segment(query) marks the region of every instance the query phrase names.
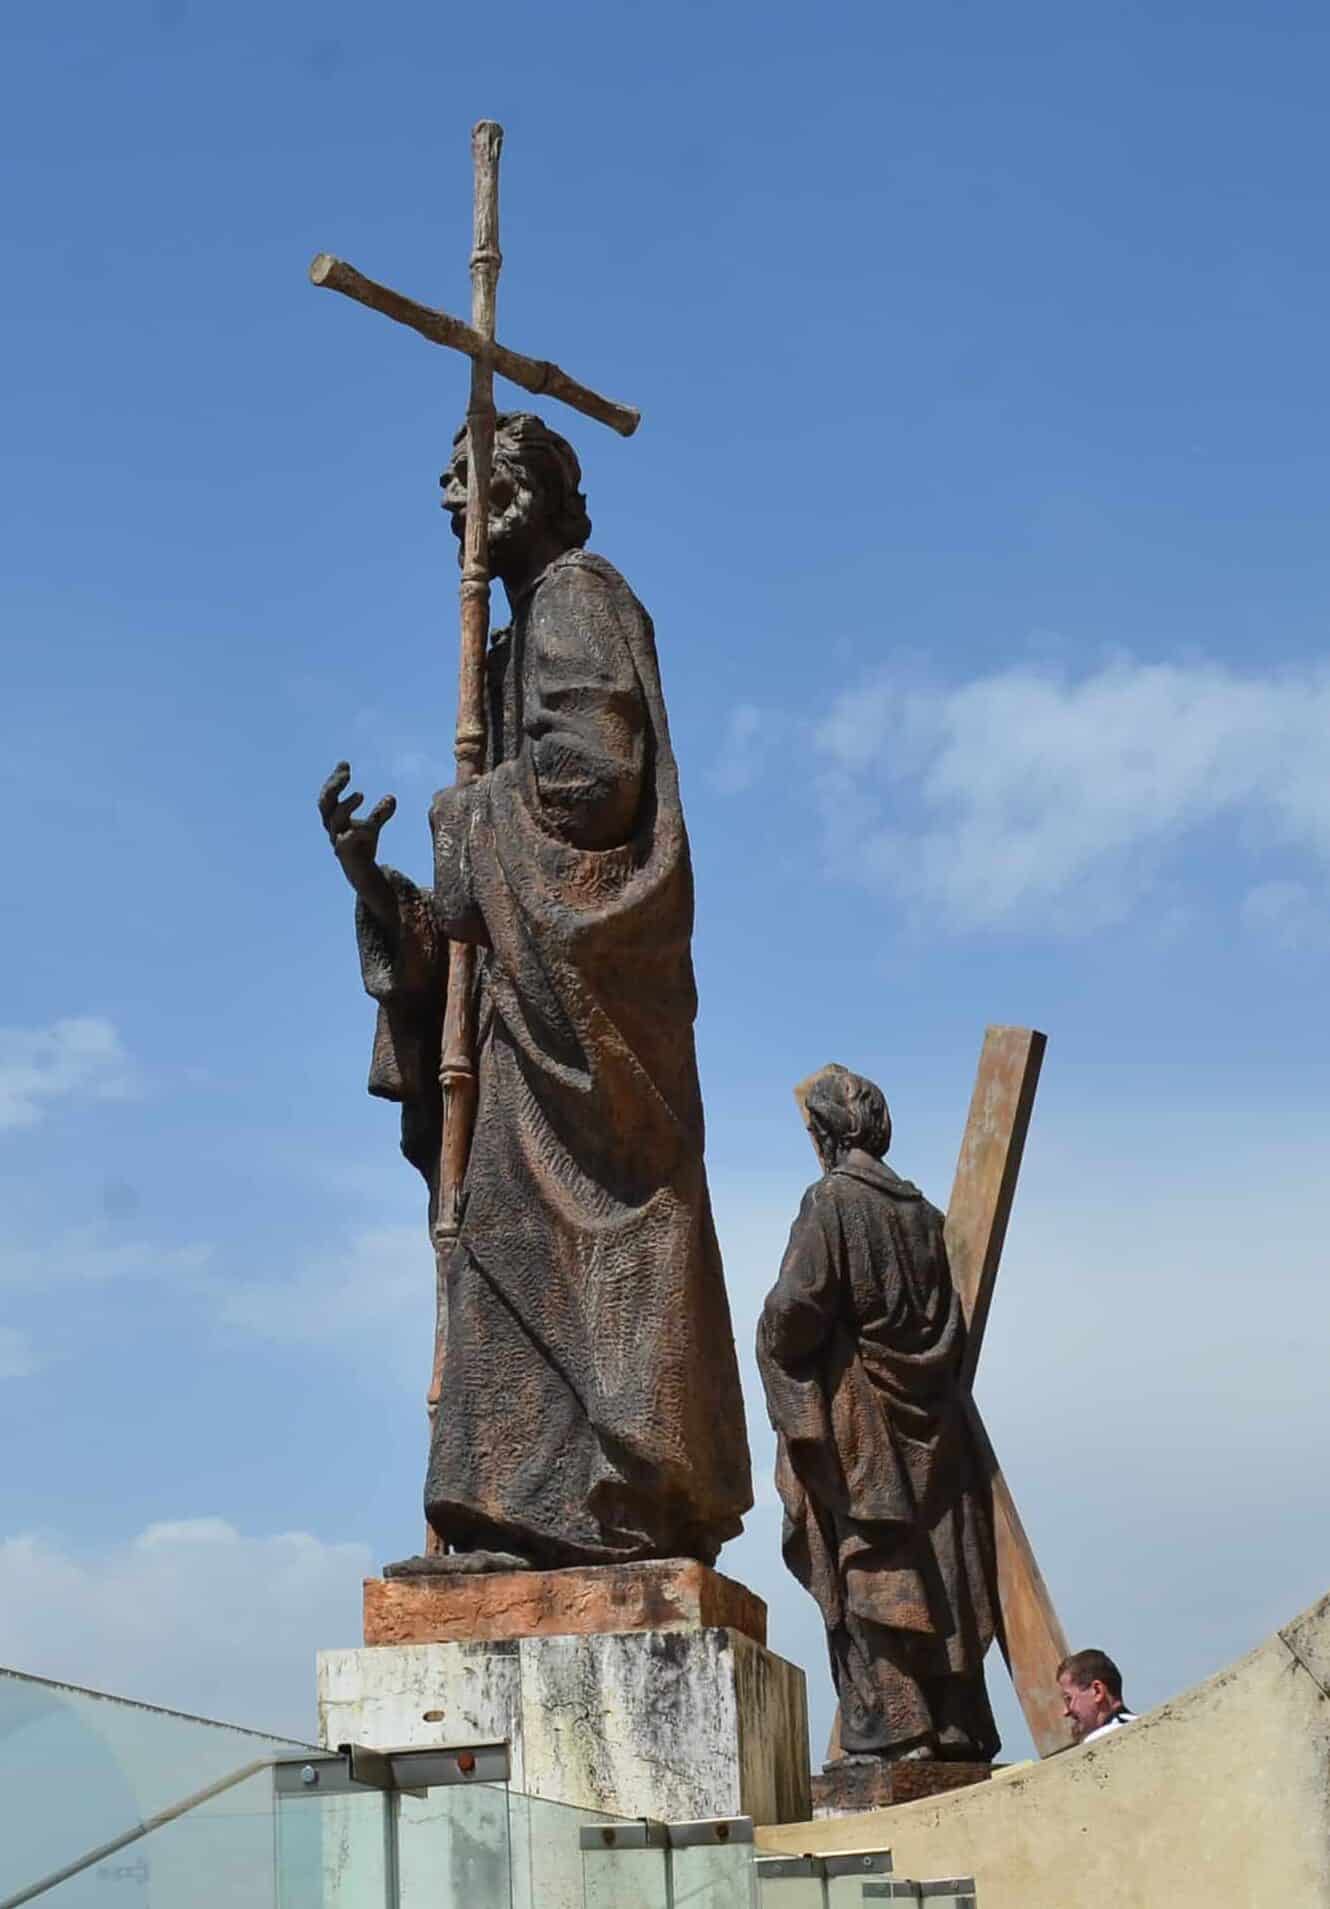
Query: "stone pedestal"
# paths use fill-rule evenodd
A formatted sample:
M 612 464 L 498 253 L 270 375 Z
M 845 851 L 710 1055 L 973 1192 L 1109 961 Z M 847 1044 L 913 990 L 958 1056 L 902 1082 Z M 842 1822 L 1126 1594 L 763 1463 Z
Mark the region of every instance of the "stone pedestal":
M 811 1812 L 804 1673 L 765 1649 L 765 1606 L 742 1587 L 689 1560 L 566 1572 L 497 1574 L 468 1578 L 370 1580 L 366 1587 L 366 1636 L 414 1638 L 319 1654 L 318 1695 L 321 1742 L 329 1746 L 354 1741 L 377 1748 L 509 1741 L 514 1789 L 580 1808 L 678 1821 L 746 1813 L 762 1824 L 807 1820 Z M 510 1634 L 494 1634 L 501 1609 Z
M 812 1812 L 814 1819 L 829 1819 L 935 1796 L 988 1780 L 994 1767 L 987 1763 L 908 1759 L 899 1761 L 832 1761 L 811 1778 Z

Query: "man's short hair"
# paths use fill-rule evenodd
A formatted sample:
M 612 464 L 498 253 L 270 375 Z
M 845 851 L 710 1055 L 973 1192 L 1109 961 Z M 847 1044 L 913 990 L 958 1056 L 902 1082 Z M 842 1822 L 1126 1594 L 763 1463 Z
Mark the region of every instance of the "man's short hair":
M 1111 1697 L 1118 1701 L 1122 1699 L 1122 1676 L 1116 1664 L 1105 1652 L 1097 1649 L 1086 1649 L 1069 1654 L 1058 1664 L 1057 1679 L 1068 1677 L 1077 1689 L 1086 1689 L 1095 1681 L 1102 1682 Z
M 875 1158 L 881 1158 L 889 1149 L 892 1127 L 885 1097 L 874 1083 L 833 1062 L 819 1070 L 795 1091 L 805 1113 L 827 1136 L 844 1145 L 860 1147 Z

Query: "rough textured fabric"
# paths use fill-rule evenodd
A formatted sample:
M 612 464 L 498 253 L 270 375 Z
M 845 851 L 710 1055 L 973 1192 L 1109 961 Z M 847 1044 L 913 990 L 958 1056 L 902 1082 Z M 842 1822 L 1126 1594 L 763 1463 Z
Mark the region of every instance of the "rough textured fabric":
M 490 768 L 477 782 L 434 799 L 435 889 L 429 897 L 393 873 L 400 914 L 395 938 L 359 912 L 364 983 L 381 1004 L 370 1090 L 403 1102 L 403 1149 L 433 1182 L 441 1123 L 437 1071 L 447 934 L 481 942 L 478 1112 L 457 1249 L 447 1270 L 447 1351 L 426 1487 L 426 1513 L 441 1535 L 461 1547 L 500 1547 L 546 1565 L 686 1555 L 710 1562 L 751 1503 L 750 1469 L 733 1338 L 703 1164 L 703 1118 L 695 1062 L 691 868 L 649 617 L 605 560 L 571 550 L 540 575 L 490 649 Z
M 989 1758 L 999 1747 L 981 1669 L 993 1633 L 994 1583 L 991 1518 L 967 1437 L 956 1382 L 964 1346 L 964 1322 L 946 1259 L 942 1215 L 885 1164 L 838 1165 L 806 1193 L 779 1274 L 759 1322 L 758 1359 L 778 1443 L 777 1484 L 785 1509 L 783 1545 L 788 1566 L 822 1608 L 841 1709 L 841 1744 L 846 1752 Z

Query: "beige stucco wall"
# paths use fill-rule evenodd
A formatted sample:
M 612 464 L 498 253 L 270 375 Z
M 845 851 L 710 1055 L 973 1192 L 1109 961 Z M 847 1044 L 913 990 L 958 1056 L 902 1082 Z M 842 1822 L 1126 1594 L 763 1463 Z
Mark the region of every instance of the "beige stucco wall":
M 1299 1909 L 1330 1909 L 1330 1602 L 1329 1596 L 1229 1669 L 1114 1735 L 946 1797 L 837 1820 L 759 1830 L 758 1842 L 767 1849 L 815 1853 L 889 1846 L 897 1873 L 914 1877 L 974 1874 L 981 1909 L 1100 1909 L 1109 1902 L 1145 1909 L 1214 1909 L 1215 1905 L 1297 1904 Z

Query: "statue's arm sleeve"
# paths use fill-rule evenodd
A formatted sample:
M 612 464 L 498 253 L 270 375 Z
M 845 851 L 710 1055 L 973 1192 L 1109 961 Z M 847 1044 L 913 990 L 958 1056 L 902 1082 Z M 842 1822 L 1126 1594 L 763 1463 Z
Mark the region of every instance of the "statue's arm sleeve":
M 834 1219 L 815 1187 L 806 1194 L 790 1235 L 778 1278 L 764 1306 L 761 1327 L 764 1351 L 785 1370 L 816 1353 L 831 1333 L 836 1322 L 840 1290 Z
M 527 701 L 523 716 L 524 743 L 518 768 L 526 780 L 525 795 L 548 829 L 580 848 L 603 849 L 619 845 L 631 836 L 639 809 L 646 756 L 647 708 L 624 621 L 643 614 L 626 591 L 590 569 L 571 565 L 553 575 L 538 594 L 528 635 Z
M 380 1007 L 369 1081 L 370 1092 L 399 1102 L 431 1092 L 447 970 L 447 945 L 429 893 L 387 866 L 382 870 L 396 902 L 396 917 L 386 922 L 359 901 L 356 910 L 356 927 L 363 985 Z

